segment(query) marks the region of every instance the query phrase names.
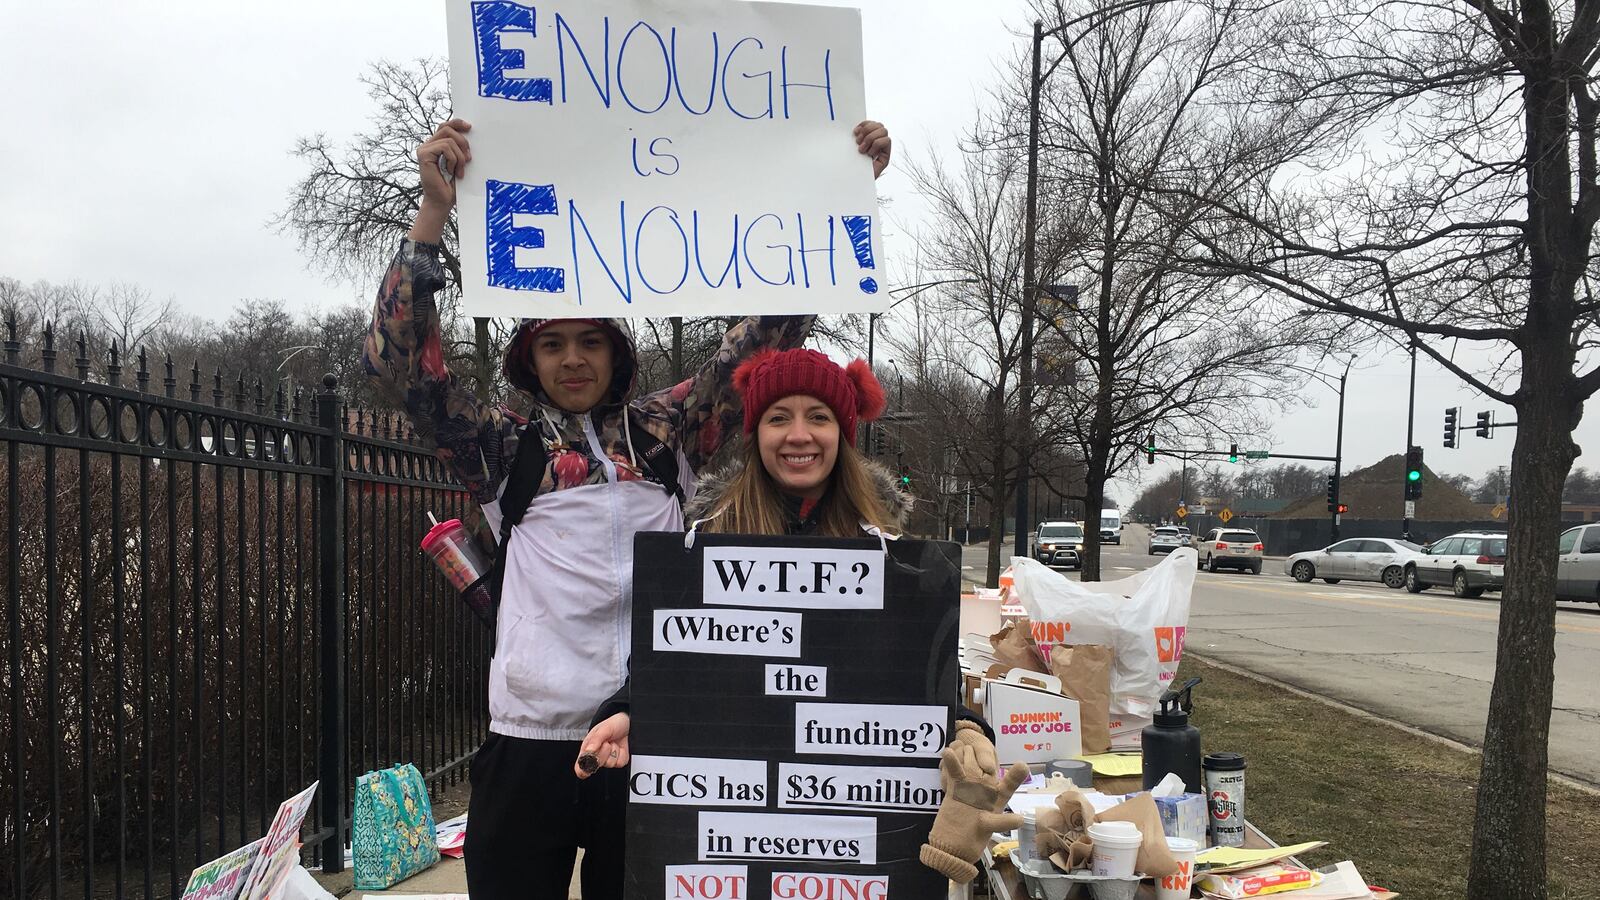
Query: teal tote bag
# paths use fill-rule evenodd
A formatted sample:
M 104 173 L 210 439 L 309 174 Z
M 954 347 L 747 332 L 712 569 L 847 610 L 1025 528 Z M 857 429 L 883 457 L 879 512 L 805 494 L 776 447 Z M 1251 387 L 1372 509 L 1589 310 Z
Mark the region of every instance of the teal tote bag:
M 439 861 L 434 819 L 425 782 L 415 766 L 410 763 L 368 773 L 357 779 L 352 830 L 352 850 L 355 888 L 359 890 L 383 890 L 428 868 Z

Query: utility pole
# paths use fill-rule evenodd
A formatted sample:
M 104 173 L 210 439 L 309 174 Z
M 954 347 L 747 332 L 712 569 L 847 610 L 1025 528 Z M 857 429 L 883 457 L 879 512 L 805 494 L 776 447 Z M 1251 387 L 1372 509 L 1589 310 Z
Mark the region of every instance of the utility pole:
M 1015 514 L 1015 556 L 1028 556 L 1030 461 L 1032 451 L 1031 414 L 1033 379 L 1033 335 L 1036 300 L 1036 256 L 1037 192 L 1042 43 L 1044 38 L 1042 23 L 1037 20 L 1033 23 L 1031 66 L 1029 89 L 1029 118 L 1024 233 L 1024 268 L 1021 328 L 1019 399 L 1020 433 L 1018 443 L 1018 471 Z

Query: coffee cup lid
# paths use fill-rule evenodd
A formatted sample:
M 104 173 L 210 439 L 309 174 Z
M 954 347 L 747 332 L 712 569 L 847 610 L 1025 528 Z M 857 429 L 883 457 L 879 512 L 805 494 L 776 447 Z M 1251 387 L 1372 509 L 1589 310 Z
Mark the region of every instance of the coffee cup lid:
M 1219 752 L 1204 755 L 1202 762 L 1203 768 L 1207 769 L 1228 771 L 1233 770 L 1244 770 L 1246 766 L 1245 758 L 1241 754 L 1228 752 Z

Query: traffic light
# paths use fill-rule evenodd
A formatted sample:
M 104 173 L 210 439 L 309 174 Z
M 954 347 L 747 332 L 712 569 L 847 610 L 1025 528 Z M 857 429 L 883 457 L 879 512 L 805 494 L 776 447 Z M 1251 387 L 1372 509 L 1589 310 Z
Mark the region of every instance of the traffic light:
M 1459 408 L 1446 408 L 1445 413 L 1444 436 L 1443 446 L 1448 449 L 1457 448 L 1458 423 Z
M 1405 499 L 1410 500 L 1420 499 L 1422 492 L 1423 464 L 1423 447 L 1412 446 L 1408 450 L 1406 460 L 1406 480 Z
M 1340 514 L 1347 513 L 1349 509 L 1348 505 L 1342 503 L 1337 505 L 1336 512 Z
M 1147 464 L 1152 465 L 1155 463 L 1155 441 L 1153 433 L 1149 437 L 1146 447 L 1147 455 Z
M 1235 443 L 1230 445 L 1230 448 L 1228 460 L 1231 463 L 1237 463 L 1239 455 L 1238 452 L 1238 445 Z
M 911 482 L 909 471 L 905 466 L 901 466 L 899 472 L 899 483 L 902 490 L 909 490 Z
M 1337 475 L 1330 474 L 1327 479 L 1327 507 L 1329 512 L 1335 512 L 1339 511 L 1338 497 L 1339 493 L 1338 488 L 1339 484 Z
M 1481 411 L 1477 415 L 1476 435 L 1481 438 L 1492 438 L 1492 411 Z

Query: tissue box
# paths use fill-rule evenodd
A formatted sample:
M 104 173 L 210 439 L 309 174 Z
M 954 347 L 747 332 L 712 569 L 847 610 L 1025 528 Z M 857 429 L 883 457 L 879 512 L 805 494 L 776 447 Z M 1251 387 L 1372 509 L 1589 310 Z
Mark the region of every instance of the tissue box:
M 1195 840 L 1202 849 L 1209 846 L 1207 838 L 1207 810 L 1205 794 L 1186 793 L 1181 795 L 1154 798 L 1160 815 L 1163 831 L 1166 836 Z

